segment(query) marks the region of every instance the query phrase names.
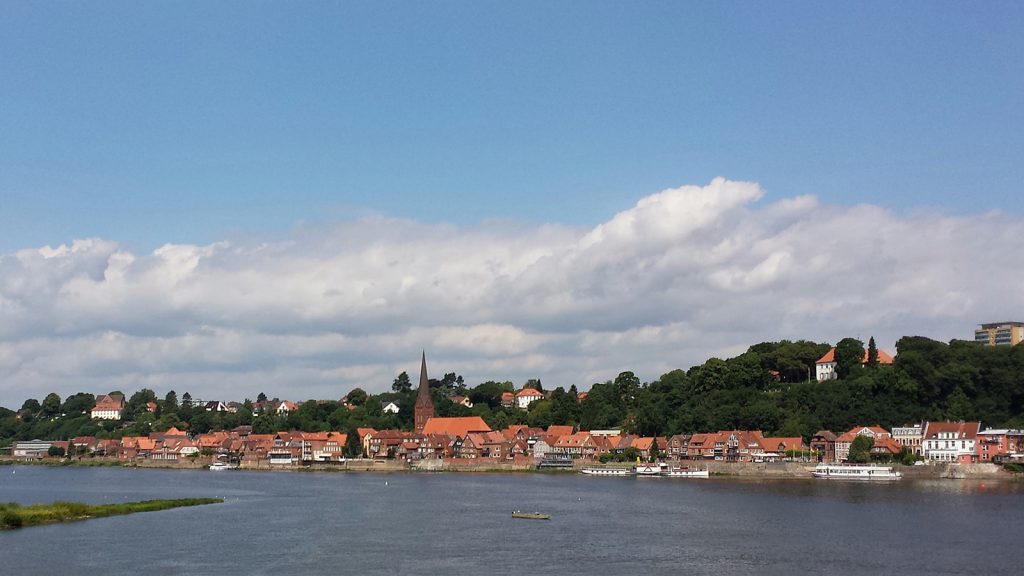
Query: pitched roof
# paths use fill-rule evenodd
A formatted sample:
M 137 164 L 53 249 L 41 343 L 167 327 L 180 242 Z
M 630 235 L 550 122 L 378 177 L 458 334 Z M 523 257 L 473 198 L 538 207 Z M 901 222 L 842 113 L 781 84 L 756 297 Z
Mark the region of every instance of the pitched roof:
M 489 432 L 492 430 L 480 416 L 472 416 L 470 417 L 432 417 L 428 419 L 423 431 L 424 434 L 451 434 L 464 437 L 470 432 Z
M 893 357 L 881 349 L 877 349 L 878 359 L 878 363 L 886 365 L 893 364 Z M 830 363 L 835 362 L 835 354 L 836 348 L 832 347 L 824 356 L 817 360 L 816 364 Z M 868 351 L 866 348 L 861 363 L 865 365 L 868 361 Z
M 924 439 L 935 439 L 939 433 L 953 433 L 957 439 L 976 439 L 980 428 L 980 422 L 928 422 L 924 434 Z
M 546 431 L 548 435 L 559 436 L 571 435 L 573 432 L 573 426 L 569 425 L 550 425 Z
M 544 394 L 535 389 L 531 388 L 524 388 L 516 394 L 516 398 L 531 397 L 544 397 Z

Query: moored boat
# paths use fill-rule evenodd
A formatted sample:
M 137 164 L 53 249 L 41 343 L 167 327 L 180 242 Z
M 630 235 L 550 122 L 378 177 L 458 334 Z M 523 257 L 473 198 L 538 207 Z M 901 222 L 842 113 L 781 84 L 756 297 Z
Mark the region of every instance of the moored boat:
M 898 480 L 902 478 L 902 473 L 895 470 L 890 466 L 847 464 L 819 464 L 812 474 L 814 478 L 857 480 Z
M 675 478 L 709 478 L 709 471 L 706 469 L 701 469 L 685 467 L 679 468 L 670 468 L 664 472 L 664 476 Z
M 224 462 L 219 461 L 211 464 L 208 468 L 212 471 L 234 470 L 238 467 Z
M 583 474 L 597 476 L 625 476 L 634 475 L 633 471 L 627 468 L 601 467 L 592 467 L 588 468 L 584 468 L 579 471 Z
M 639 463 L 633 467 L 633 473 L 639 476 L 658 476 L 663 475 L 668 470 L 668 466 L 664 463 L 655 463 L 645 464 Z

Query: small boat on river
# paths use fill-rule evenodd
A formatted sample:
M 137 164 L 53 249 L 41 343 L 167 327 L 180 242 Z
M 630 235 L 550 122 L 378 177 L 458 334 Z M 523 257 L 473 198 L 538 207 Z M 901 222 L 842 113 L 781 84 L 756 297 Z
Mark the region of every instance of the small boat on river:
M 219 461 L 213 463 L 209 466 L 209 470 L 214 471 L 220 471 L 237 469 L 238 466 Z
M 523 512 L 517 510 L 512 513 L 513 518 L 525 519 L 544 520 L 550 520 L 551 516 L 549 514 L 545 514 L 537 512 Z

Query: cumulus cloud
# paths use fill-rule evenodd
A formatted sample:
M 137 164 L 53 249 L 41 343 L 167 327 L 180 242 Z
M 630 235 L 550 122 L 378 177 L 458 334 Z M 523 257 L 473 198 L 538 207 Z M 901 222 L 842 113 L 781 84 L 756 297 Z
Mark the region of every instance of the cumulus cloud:
M 166 245 L 148 254 L 131 254 L 109 239 L 87 239 L 0 255 L 0 405 L 15 406 L 28 397 L 146 387 L 207 398 L 239 399 L 260 393 L 295 399 L 339 397 L 355 386 L 381 392 L 401 370 L 416 372 L 420 349 L 426 349 L 433 375 L 456 371 L 472 383 L 490 379 L 522 381 L 538 376 L 547 385 L 588 385 L 631 369 L 647 380 L 674 368 L 686 368 L 713 355 L 731 355 L 758 341 L 805 338 L 833 342 L 845 336 L 872 336 L 889 349 L 900 335 L 921 334 L 941 339 L 970 338 L 975 323 L 1019 317 L 1024 298 L 1019 279 L 1023 261 L 1013 247 L 1024 231 L 1022 220 L 999 214 L 953 217 L 935 214 L 895 215 L 877 206 L 828 206 L 809 196 L 768 200 L 758 184 L 717 179 L 705 186 L 686 186 L 651 194 L 593 229 L 491 222 L 463 228 L 384 218 L 298 228 L 286 241 Z

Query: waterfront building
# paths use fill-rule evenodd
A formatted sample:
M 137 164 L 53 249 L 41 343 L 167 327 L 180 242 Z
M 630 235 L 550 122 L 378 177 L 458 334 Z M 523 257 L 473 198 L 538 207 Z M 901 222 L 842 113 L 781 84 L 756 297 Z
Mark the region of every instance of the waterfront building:
M 977 437 L 976 450 L 978 460 L 983 462 L 996 461 L 1012 458 L 1024 458 L 1024 431 L 1007 429 L 988 429 L 979 432 Z
M 836 369 L 837 365 L 835 358 L 836 347 L 833 347 L 816 362 L 816 367 L 817 381 L 821 382 L 824 381 L 837 379 Z M 877 349 L 879 365 L 891 365 L 893 362 L 893 357 L 881 349 Z M 868 352 L 866 349 L 861 364 L 867 364 L 868 358 Z
M 829 430 L 819 430 L 810 438 L 810 450 L 816 453 L 818 462 L 829 463 L 833 463 L 837 461 L 835 452 L 837 436 Z
M 980 422 L 928 422 L 925 428 L 922 445 L 924 457 L 929 460 L 939 462 L 970 463 L 978 461 L 977 449 L 976 445 L 980 428 Z
M 875 443 L 886 450 L 891 452 L 892 447 L 887 444 L 886 440 L 891 440 L 891 433 L 887 431 L 879 426 L 858 426 L 839 436 L 835 442 L 835 462 L 843 462 L 847 461 L 853 440 L 860 436 L 867 436 L 873 438 Z M 899 450 L 897 447 L 896 451 L 898 454 Z
M 979 328 L 975 330 L 975 341 L 982 344 L 990 346 L 999 346 L 1004 345 L 1015 346 L 1024 340 L 1024 322 L 1008 321 L 996 323 L 981 324 Z
M 419 386 L 414 408 L 414 428 L 416 432 L 423 433 L 428 421 L 434 416 L 434 408 L 429 386 L 424 350 L 421 361 L 421 369 Z
M 922 444 L 924 429 L 922 423 L 915 423 L 915 424 L 892 428 L 892 438 L 902 447 L 916 455 L 922 455 Z
M 20 441 L 12 443 L 12 456 L 19 458 L 38 458 L 47 456 L 49 449 L 53 446 L 60 444 L 55 441 L 48 441 L 36 439 L 29 441 Z

